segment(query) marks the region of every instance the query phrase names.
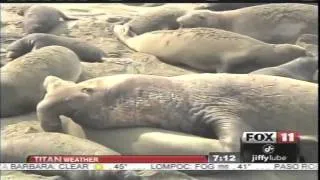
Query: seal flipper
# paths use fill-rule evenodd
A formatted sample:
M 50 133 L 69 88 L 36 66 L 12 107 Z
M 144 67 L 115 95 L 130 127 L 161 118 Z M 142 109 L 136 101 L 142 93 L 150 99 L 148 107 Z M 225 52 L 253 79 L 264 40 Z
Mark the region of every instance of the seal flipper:
M 211 99 L 216 102 L 204 105 L 202 104 L 192 110 L 192 118 L 198 119 L 199 121 L 207 127 L 211 127 L 213 133 L 212 137 L 218 141 L 213 144 L 212 152 L 240 152 L 240 138 L 243 132 L 247 131 L 251 131 L 254 129 L 245 123 L 237 114 L 236 109 L 241 106 L 239 103 L 227 101 L 219 99 Z
M 220 117 L 213 120 L 209 120 L 205 123 L 209 123 L 212 128 L 219 141 L 221 146 L 220 148 L 224 150 L 224 152 L 240 152 L 240 138 L 245 131 L 252 131 L 252 127 L 248 126 L 242 121 L 238 118 L 230 116 L 226 116 L 224 117 Z

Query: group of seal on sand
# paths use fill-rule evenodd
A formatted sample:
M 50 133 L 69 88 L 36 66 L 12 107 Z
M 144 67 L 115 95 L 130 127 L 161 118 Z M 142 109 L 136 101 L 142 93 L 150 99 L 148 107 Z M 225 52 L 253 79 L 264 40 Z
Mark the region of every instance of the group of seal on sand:
M 7 57 L 10 60 L 17 58 L 33 50 L 39 49 L 43 47 L 50 46 L 62 46 L 67 48 L 75 52 L 82 61 L 91 62 L 102 62 L 103 57 L 106 57 L 106 53 L 102 50 L 97 47 L 86 42 L 75 38 L 71 38 L 63 36 L 58 36 L 51 34 L 47 34 L 61 22 L 61 18 L 65 20 L 77 20 L 77 18 L 70 18 L 60 11 L 52 7 L 45 6 L 39 5 L 33 5 L 30 7 L 26 8 L 18 14 L 24 15 L 24 31 L 26 36 L 10 44 L 6 49 L 7 53 Z
M 129 28 L 131 33 L 138 35 L 155 30 L 171 30 L 176 29 L 180 26 L 185 28 L 204 27 L 217 28 L 249 36 L 258 40 L 270 43 L 294 43 L 301 34 L 314 34 L 318 32 L 318 6 L 308 4 L 282 3 L 265 4 L 257 3 L 249 3 L 227 3 L 230 5 L 239 6 L 243 5 L 244 8 L 230 10 L 230 8 L 226 11 L 212 11 L 200 6 L 190 11 L 185 10 L 181 8 L 159 7 L 133 19 L 129 22 L 125 24 Z M 289 27 L 290 31 L 287 30 Z
M 245 8 L 230 10 L 230 7 L 225 7 L 230 11 L 225 11 L 193 10 L 189 11 L 176 8 L 177 10 L 163 7 L 146 13 L 134 19 L 123 25 L 118 25 L 114 26 L 114 34 L 125 44 L 133 50 L 154 55 L 164 62 L 174 65 L 186 65 L 193 69 L 208 72 L 248 73 L 259 69 L 277 66 L 308 54 L 308 56 L 317 56 L 317 47 L 313 42 L 302 43 L 299 41 L 308 41 L 317 39 L 317 6 L 308 4 L 287 3 L 263 4 L 230 3 L 222 6 L 230 5 L 233 6 L 245 6 Z M 309 76 L 308 77 L 300 76 L 304 72 L 298 72 L 299 74 L 286 75 L 286 77 L 311 80 Z M 209 3 L 209 6 L 218 6 L 223 3 Z M 196 9 L 210 9 L 206 5 L 201 8 L 200 5 Z M 182 28 L 188 28 L 185 30 L 177 29 L 177 23 Z M 259 71 L 271 75 L 270 70 L 267 71 Z M 292 44 L 282 44 L 285 43 L 291 43 L 295 42 L 299 47 Z M 307 68 L 302 71 L 310 71 Z M 148 45 L 153 43 L 153 47 Z M 277 43 L 278 45 L 268 43 Z M 289 26 L 290 32 L 287 31 Z
M 23 162 L 28 155 L 37 154 L 59 154 L 73 155 L 77 154 L 124 155 L 179 155 L 183 154 L 194 155 L 214 152 L 239 151 L 239 136 L 245 131 L 269 131 L 273 129 L 288 129 L 301 132 L 301 154 L 304 161 L 311 162 L 318 158 L 316 151 L 317 146 L 318 100 L 318 84 L 309 82 L 314 82 L 318 61 L 307 52 L 308 46 L 299 44 L 315 44 L 313 35 L 306 35 L 297 40 L 297 45 L 289 44 L 272 44 L 261 41 L 261 37 L 272 37 L 262 33 L 253 38 L 250 25 L 245 28 L 250 35 L 219 27 L 213 28 L 209 27 L 181 28 L 182 20 L 195 11 L 188 11 L 177 8 L 159 8 L 134 19 L 123 25 L 114 25 L 114 34 L 129 47 L 139 52 L 151 54 L 170 64 L 183 64 L 204 72 L 253 73 L 243 75 L 229 74 L 194 74 L 171 77 L 148 75 L 117 75 L 86 80 L 90 76 L 81 74 L 86 66 L 79 61 L 100 61 L 106 55 L 97 48 L 76 39 L 40 33 L 31 34 L 17 41 L 9 46 L 7 55 L 15 59 L 1 68 L 1 103 L 1 117 L 17 115 L 36 110 L 36 119 L 41 132 L 15 136 L 2 136 L 1 152 L 1 160 L 5 162 Z M 36 173 L 52 176 L 57 175 L 71 180 L 100 179 L 144 179 L 137 172 L 127 171 L 41 171 Z M 64 18 L 63 14 L 57 10 L 49 8 L 47 13 L 36 8 L 30 9 L 25 13 L 38 16 L 28 16 L 27 27 L 36 31 L 42 30 L 55 24 L 57 19 L 46 25 L 42 19 L 48 19 L 50 13 L 55 17 Z M 220 172 L 212 175 L 209 179 L 222 179 L 274 178 L 289 179 L 288 172 L 278 173 L 269 172 L 245 173 L 231 172 L 230 175 Z M 160 173 L 154 179 L 194 179 L 180 174 Z M 281 16 L 272 13 L 271 5 L 264 5 L 265 13 L 276 18 L 265 16 L 272 22 Z M 278 39 L 290 44 L 293 36 L 285 40 L 286 36 L 280 31 Z M 311 175 L 298 173 L 296 176 L 308 179 Z M 279 3 L 274 11 L 284 12 Z M 266 26 L 266 30 L 272 31 L 273 26 Z M 299 19 L 301 11 L 291 11 L 297 14 Z M 239 13 L 238 20 L 244 22 L 242 18 Z M 306 13 L 309 19 L 314 16 Z M 283 22 L 278 25 L 284 25 L 289 22 Z M 309 30 L 302 33 L 314 33 Z M 219 13 L 227 14 L 229 10 Z M 243 12 L 241 9 L 232 12 Z M 303 27 L 314 27 L 310 24 Z M 39 13 L 45 17 L 40 19 Z

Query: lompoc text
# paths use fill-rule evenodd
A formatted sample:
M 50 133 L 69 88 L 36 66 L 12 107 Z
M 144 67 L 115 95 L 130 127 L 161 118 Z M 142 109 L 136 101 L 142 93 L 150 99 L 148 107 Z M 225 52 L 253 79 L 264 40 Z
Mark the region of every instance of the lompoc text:
M 214 164 L 212 163 L 200 163 L 196 164 L 182 163 L 157 163 L 155 164 L 151 164 L 151 169 L 154 170 L 214 170 L 215 168 Z

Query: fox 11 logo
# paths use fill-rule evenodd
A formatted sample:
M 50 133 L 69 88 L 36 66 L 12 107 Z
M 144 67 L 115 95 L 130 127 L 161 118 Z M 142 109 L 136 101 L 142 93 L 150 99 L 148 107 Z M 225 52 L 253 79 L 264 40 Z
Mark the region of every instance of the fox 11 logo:
M 241 138 L 241 142 L 240 155 L 241 162 L 248 163 L 294 163 L 299 162 L 299 144 L 300 136 L 298 132 L 280 131 L 278 132 L 244 132 Z

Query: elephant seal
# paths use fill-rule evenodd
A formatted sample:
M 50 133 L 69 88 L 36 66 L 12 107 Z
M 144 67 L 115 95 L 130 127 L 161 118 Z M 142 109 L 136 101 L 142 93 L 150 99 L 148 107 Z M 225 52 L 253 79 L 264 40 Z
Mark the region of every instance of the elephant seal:
M 41 5 L 33 5 L 24 12 L 24 16 L 23 27 L 24 31 L 26 34 L 39 33 L 47 33 L 55 27 L 61 22 L 60 19 L 67 20 L 77 20 L 77 18 L 72 18 L 68 17 L 63 13 L 55 8 Z
M 139 35 L 144 33 L 153 31 L 157 30 L 178 29 L 180 26 L 176 19 L 186 13 L 186 10 L 185 10 L 181 8 L 165 7 L 161 7 L 147 12 L 129 21 L 128 23 L 124 24 L 128 28 L 133 35 Z
M 130 37 L 130 30 L 126 26 L 116 25 L 114 31 L 118 38 L 133 50 L 140 52 L 151 54 L 157 57 L 161 60 L 167 63 L 177 65 L 186 65 L 192 68 L 206 72 L 233 73 L 248 73 L 261 68 L 279 65 L 285 63 L 301 56 L 305 56 L 307 53 L 305 49 L 296 45 L 286 44 L 281 44 L 277 45 L 273 44 L 268 44 L 258 40 L 246 36 L 231 32 L 218 29 L 208 28 L 193 28 L 173 30 L 164 30 L 149 32 L 141 35 Z
M 269 131 L 275 129 L 287 129 L 299 132 L 303 135 L 316 136 L 318 119 L 318 84 L 275 76 L 239 74 L 194 74 L 172 77 L 166 77 L 147 75 L 119 75 L 97 78 L 79 83 L 68 82 L 68 86 L 47 93 L 44 98 L 37 106 L 37 117 L 41 122 L 41 126 L 45 131 L 54 132 L 60 132 L 62 128 L 60 115 L 68 117 L 81 126 L 94 129 L 102 129 L 132 127 L 152 127 L 204 136 L 211 131 L 212 145 L 212 152 L 231 151 L 236 152 L 240 149 L 239 139 L 244 131 Z
M 21 135 L 6 137 L 1 137 L 1 163 L 17 163 L 26 162 L 28 155 L 89 155 L 121 155 L 114 151 L 96 143 L 69 135 L 58 133 L 48 133 L 45 132 L 41 133 L 32 133 Z M 126 175 L 135 172 L 123 171 L 80 171 L 58 170 L 54 170 L 50 171 L 30 171 L 33 173 L 50 176 L 59 176 L 66 177 L 71 180 L 86 180 L 91 179 L 100 180 L 108 178 L 120 179 L 122 180 Z
M 84 41 L 79 40 L 79 39 L 60 36 L 53 35 L 49 34 L 39 33 L 33 33 L 22 38 L 10 44 L 7 48 L 7 57 L 13 59 L 21 56 L 33 50 L 42 48 L 48 46 L 54 46 L 52 45 L 62 46 L 68 48 L 76 53 L 80 60 L 88 62 L 93 62 L 97 61 L 101 62 L 106 53 L 102 50 Z
M 274 4 L 268 4 L 243 8 L 241 9 L 227 11 L 217 12 L 206 10 L 198 10 L 192 11 L 183 16 L 179 17 L 177 20 L 181 25 L 181 26 L 186 28 L 203 27 L 217 28 L 249 36 L 256 39 L 269 43 L 275 43 L 279 44 L 284 43 L 294 43 L 301 34 L 318 34 L 318 7 L 313 5 L 292 3 L 276 3 Z
M 250 73 L 251 74 L 262 74 L 266 75 L 279 76 L 291 78 L 310 82 L 315 82 L 314 79 L 314 74 L 318 68 L 318 61 L 316 58 L 312 57 L 301 57 L 287 63 L 274 67 L 270 67 L 257 70 Z
M 78 79 L 81 73 L 81 64 L 76 54 L 72 51 L 64 47 L 58 46 L 49 46 L 29 53 L 14 60 L 8 63 L 0 69 L 1 75 L 1 117 L 13 116 L 36 110 L 36 105 L 42 98 L 45 93 L 42 85 L 45 78 L 50 75 L 56 76 L 66 80 L 75 81 Z

